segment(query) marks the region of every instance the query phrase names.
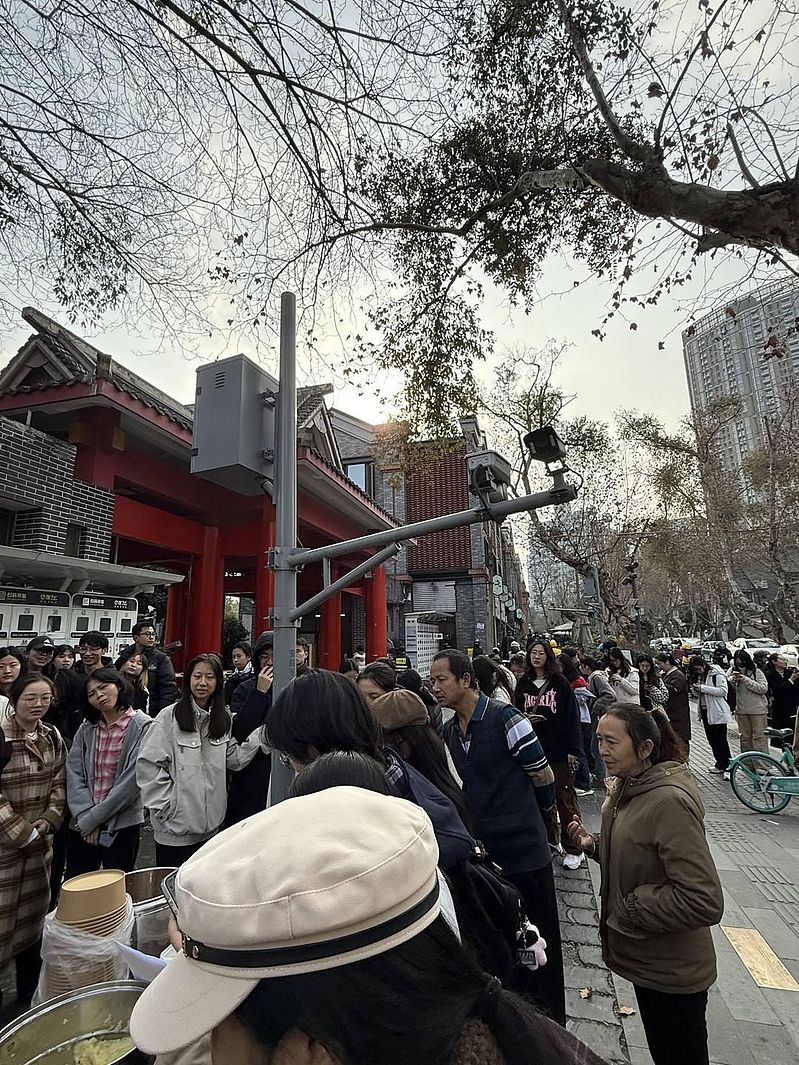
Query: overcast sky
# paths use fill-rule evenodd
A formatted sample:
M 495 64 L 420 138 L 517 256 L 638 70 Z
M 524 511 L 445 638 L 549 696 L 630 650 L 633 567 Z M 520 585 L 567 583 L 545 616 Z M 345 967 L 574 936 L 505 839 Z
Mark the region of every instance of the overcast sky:
M 619 407 L 644 409 L 674 427 L 689 407 L 682 356 L 681 331 L 704 286 L 699 278 L 692 292 L 683 292 L 683 304 L 668 296 L 659 306 L 636 312 L 637 331 L 629 329 L 630 317 L 612 322 L 602 343 L 590 334 L 601 322 L 612 286 L 594 278 L 574 289 L 573 282 L 587 277 L 584 265 L 555 259 L 546 264 L 539 289 L 543 297 L 530 314 L 510 309 L 502 293 L 489 287 L 483 305 L 484 322 L 497 334 L 497 358 L 505 345 L 542 346 L 549 338 L 572 345 L 560 364 L 557 381 L 565 392 L 577 395 L 569 411 L 610 421 Z M 121 326 L 93 331 L 71 327 L 122 363 L 183 402 L 193 402 L 195 370 L 199 362 L 185 358 L 181 350 L 152 335 L 139 336 Z M 335 405 L 365 420 L 381 421 L 390 408 L 382 407 L 371 389 L 361 397 L 355 388 L 347 388 L 337 370 L 341 361 L 334 337 L 325 344 L 331 360 L 327 367 L 320 358 L 299 367 L 300 383 L 330 380 L 336 385 Z M 233 355 L 240 351 L 255 354 L 240 337 L 230 339 L 226 347 L 223 333 L 209 350 L 209 357 Z M 17 332 L 4 338 L 4 363 L 30 334 L 22 321 Z M 68 326 L 67 316 L 57 305 L 40 304 L 42 310 Z M 261 362 L 276 372 L 273 355 L 261 352 Z M 708 309 L 717 301 L 711 293 L 703 298 Z M 490 377 L 490 364 L 480 369 L 481 377 Z

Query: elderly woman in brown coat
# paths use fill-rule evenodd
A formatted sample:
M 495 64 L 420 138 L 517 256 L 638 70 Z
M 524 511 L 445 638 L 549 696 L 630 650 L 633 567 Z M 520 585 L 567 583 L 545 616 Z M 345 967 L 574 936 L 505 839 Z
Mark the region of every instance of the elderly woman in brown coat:
M 716 980 L 716 958 L 710 930 L 723 914 L 723 892 L 704 834 L 704 810 L 698 790 L 684 759 L 684 748 L 662 711 L 648 712 L 638 706 L 615 704 L 601 718 L 597 732 L 601 755 L 616 784 L 603 806 L 600 835 L 591 836 L 576 817 L 568 829 L 573 842 L 599 862 L 602 874 L 600 931 L 605 962 L 613 972 L 632 982 L 654 1065 L 705 1065 L 709 1062 L 706 1020 L 708 989 Z
M 40 938 L 50 899 L 49 873 L 52 854 L 52 835 L 62 823 L 65 809 L 65 746 L 57 730 L 41 720 L 56 695 L 52 681 L 38 673 L 30 673 L 16 680 L 8 695 L 14 712 L 3 728 L 5 753 L 0 769 L 0 970 L 12 959 L 16 960 L 17 993 L 20 1000 L 29 1002 L 35 990 L 40 967 Z

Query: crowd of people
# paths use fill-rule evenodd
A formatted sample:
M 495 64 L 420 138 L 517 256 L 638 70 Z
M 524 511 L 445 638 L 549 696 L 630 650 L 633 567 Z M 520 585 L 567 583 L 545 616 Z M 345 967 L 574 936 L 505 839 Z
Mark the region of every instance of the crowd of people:
M 228 677 L 217 654 L 199 654 L 187 665 L 179 693 L 169 659 L 155 648 L 155 628 L 146 622 L 136 625 L 134 643 L 111 664 L 103 634 L 85 633 L 76 652 L 38 637 L 23 652 L 1 647 L 0 867 L 0 965 L 15 958 L 19 998 L 29 999 L 35 986 L 43 918 L 56 899 L 62 879 L 103 867 L 133 870 L 145 821 L 152 827 L 157 865 L 177 867 L 188 909 L 176 913 L 184 935 L 202 947 L 180 962 L 219 972 L 244 950 L 290 959 L 294 946 L 257 919 L 214 926 L 214 949 L 204 948 L 203 905 L 215 915 L 216 872 L 227 853 L 238 855 L 225 896 L 235 900 L 239 877 L 244 907 L 304 893 L 336 853 L 340 875 L 308 910 L 305 962 L 246 967 L 230 1009 L 210 1024 L 277 1046 L 291 1028 L 313 1038 L 361 1025 L 360 972 L 347 979 L 337 1015 L 298 1004 L 304 984 L 326 989 L 332 938 L 366 936 L 387 987 L 417 959 L 441 979 L 430 999 L 452 1015 L 454 1027 L 423 1038 L 446 1040 L 448 1060 L 456 1061 L 469 1018 L 480 1024 L 489 1062 L 525 1060 L 512 1045 L 519 1032 L 540 1043 L 543 1061 L 599 1061 L 566 1034 L 564 974 L 553 860 L 574 871 L 589 857 L 599 862 L 602 874 L 601 933 L 605 960 L 614 971 L 633 982 L 654 1062 L 708 1062 L 705 1008 L 716 965 L 709 928 L 721 918 L 722 892 L 704 837 L 702 804 L 687 764 L 690 736 L 689 693 L 696 693 L 709 739 L 718 713 L 708 687 L 727 689 L 727 677 L 687 676 L 670 656 L 630 656 L 610 642 L 592 656 L 539 637 L 509 648 L 508 658 L 443 647 L 423 679 L 403 652 L 367 663 L 358 651 L 343 661 L 339 672 L 310 668 L 308 643 L 300 636 L 296 646 L 297 677 L 273 700 L 273 633 L 233 647 Z M 402 871 L 400 840 L 406 829 L 417 842 L 428 832 L 432 871 L 421 845 L 413 869 L 425 882 L 399 877 L 379 899 L 367 892 L 340 915 L 328 907 L 348 904 L 342 869 L 374 871 L 381 846 Z M 288 800 L 267 810 L 273 752 L 297 773 Z M 579 800 L 597 789 L 606 793 L 601 832 L 592 836 L 584 829 Z M 261 1029 L 257 1011 L 275 995 L 295 1019 L 285 1030 Z M 269 846 L 270 834 L 300 824 L 289 869 Z M 163 1037 L 142 1036 L 152 1052 L 175 1049 L 185 1033 L 163 1031 Z M 383 933 L 406 912 L 417 916 L 412 940 Z M 762 682 L 741 657 L 733 666 L 747 694 Z M 384 1050 L 346 1054 L 346 1062 L 399 1060 Z M 356 950 L 335 963 L 357 969 L 362 955 Z

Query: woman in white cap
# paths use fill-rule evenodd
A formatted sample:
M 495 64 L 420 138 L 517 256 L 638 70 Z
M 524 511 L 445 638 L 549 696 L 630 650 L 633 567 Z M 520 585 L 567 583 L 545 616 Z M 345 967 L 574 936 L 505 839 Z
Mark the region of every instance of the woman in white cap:
M 409 802 L 345 786 L 288 800 L 221 833 L 186 862 L 168 885 L 184 947 L 142 994 L 131 1016 L 131 1037 L 145 1053 L 175 1052 L 211 1033 L 214 1065 L 403 1065 L 409 1061 L 424 1065 L 528 1065 L 601 1065 L 600 1059 L 563 1029 L 546 1019 L 477 968 L 440 915 L 436 840 L 427 814 Z

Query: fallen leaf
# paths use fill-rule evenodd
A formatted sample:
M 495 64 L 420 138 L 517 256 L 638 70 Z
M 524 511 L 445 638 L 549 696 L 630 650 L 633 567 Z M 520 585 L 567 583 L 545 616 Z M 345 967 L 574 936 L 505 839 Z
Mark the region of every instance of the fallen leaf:
M 587 987 L 580 989 L 579 994 L 582 999 L 589 999 L 592 995 L 592 989 Z
M 619 1006 L 619 1013 L 623 1016 L 629 1016 L 634 1015 L 636 1011 L 633 1007 L 627 1006 Z

